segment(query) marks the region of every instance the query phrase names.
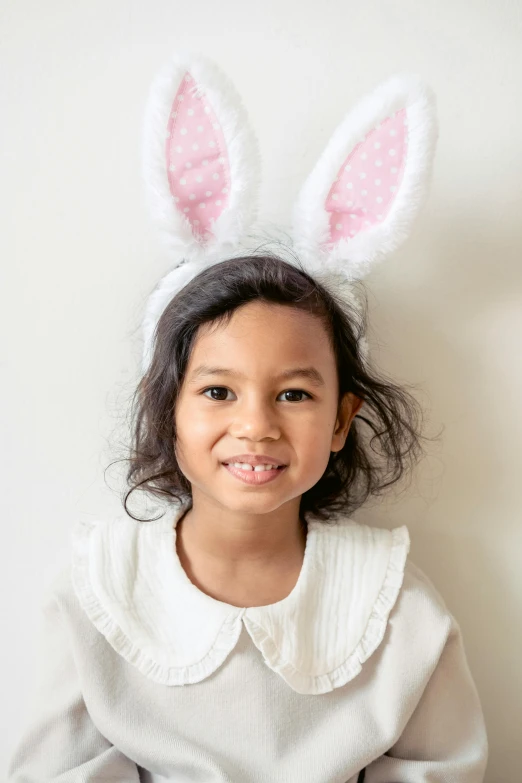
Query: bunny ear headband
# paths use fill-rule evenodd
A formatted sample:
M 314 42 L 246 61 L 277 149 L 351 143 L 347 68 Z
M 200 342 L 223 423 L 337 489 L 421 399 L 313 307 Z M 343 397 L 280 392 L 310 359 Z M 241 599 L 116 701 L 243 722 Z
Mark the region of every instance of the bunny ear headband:
M 142 368 L 145 373 L 151 360 L 153 334 L 160 316 L 173 296 L 202 269 L 229 257 L 246 241 L 255 219 L 260 166 L 256 141 L 239 97 L 230 81 L 212 62 L 190 53 L 176 55 L 153 81 L 145 114 L 143 170 L 150 208 L 176 263 L 149 297 L 143 322 L 144 345 Z M 293 209 L 292 244 L 304 267 L 317 278 L 334 273 L 346 281 L 365 277 L 372 265 L 392 253 L 407 237 L 427 193 L 438 132 L 434 94 L 417 76 L 405 74 L 391 77 L 360 101 L 337 127 L 303 186 Z

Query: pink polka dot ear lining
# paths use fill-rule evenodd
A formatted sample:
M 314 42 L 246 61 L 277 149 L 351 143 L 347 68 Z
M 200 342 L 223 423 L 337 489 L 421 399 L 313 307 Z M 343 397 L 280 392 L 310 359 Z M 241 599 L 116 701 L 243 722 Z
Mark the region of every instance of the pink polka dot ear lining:
M 165 154 L 170 192 L 178 209 L 183 212 L 196 235 L 203 236 L 212 232 L 212 223 L 220 217 L 227 205 L 230 185 L 230 170 L 227 149 L 221 126 L 209 102 L 203 94 L 197 92 L 193 77 L 187 72 L 182 80 L 174 100 L 167 127 L 166 148 Z
M 149 362 L 152 333 L 163 309 L 174 294 L 203 268 L 259 244 L 255 229 L 260 172 L 259 148 L 238 93 L 226 75 L 209 59 L 189 53 L 178 53 L 158 73 L 149 92 L 144 125 L 143 172 L 151 214 L 167 244 L 172 267 L 149 299 L 144 322 L 145 341 L 143 367 Z M 312 274 L 322 277 L 335 272 L 348 281 L 364 277 L 373 265 L 395 251 L 408 236 L 428 192 L 438 132 L 435 95 L 416 75 L 402 74 L 391 77 L 359 101 L 337 127 L 298 194 L 292 213 L 292 244 L 297 256 Z
M 330 215 L 330 244 L 335 245 L 340 239 L 353 237 L 368 227 L 384 221 L 393 204 L 396 193 L 403 175 L 407 149 L 407 121 L 405 109 L 400 109 L 366 134 L 364 138 L 349 154 L 330 189 L 326 202 L 326 210 Z

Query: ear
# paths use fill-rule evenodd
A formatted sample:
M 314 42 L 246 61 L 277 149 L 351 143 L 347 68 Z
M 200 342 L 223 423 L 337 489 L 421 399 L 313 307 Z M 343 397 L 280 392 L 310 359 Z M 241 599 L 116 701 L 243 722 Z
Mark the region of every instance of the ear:
M 143 173 L 151 212 L 173 254 L 176 266 L 183 260 L 210 258 L 213 253 L 235 248 L 255 217 L 259 172 L 259 157 L 257 144 L 239 97 L 230 81 L 214 64 L 199 56 L 180 52 L 158 74 L 151 87 L 144 119 Z
M 318 270 L 328 267 L 338 267 L 350 279 L 365 277 L 372 265 L 394 251 L 407 237 L 428 190 L 438 132 L 435 108 L 435 98 L 430 88 L 416 76 L 400 75 L 391 78 L 362 100 L 346 117 L 336 130 L 299 194 L 293 213 L 294 247 L 311 268 Z

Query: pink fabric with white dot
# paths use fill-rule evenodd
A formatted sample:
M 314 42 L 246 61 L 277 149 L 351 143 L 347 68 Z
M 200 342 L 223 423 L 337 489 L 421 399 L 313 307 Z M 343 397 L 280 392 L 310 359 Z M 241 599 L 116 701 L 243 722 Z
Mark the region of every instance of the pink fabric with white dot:
M 227 204 L 230 185 L 230 172 L 225 140 L 217 119 L 205 96 L 195 94 L 195 82 L 190 74 L 186 72 L 175 97 L 167 126 L 166 153 L 167 172 L 170 190 L 177 208 L 189 220 L 194 234 L 201 236 L 211 232 L 213 222 L 218 219 Z
M 340 239 L 352 238 L 360 232 L 384 220 L 396 195 L 402 177 L 407 149 L 407 123 L 406 110 L 402 109 L 386 119 L 376 128 L 371 130 L 353 150 L 344 162 L 328 195 L 325 208 L 330 214 L 330 244 L 336 244 Z

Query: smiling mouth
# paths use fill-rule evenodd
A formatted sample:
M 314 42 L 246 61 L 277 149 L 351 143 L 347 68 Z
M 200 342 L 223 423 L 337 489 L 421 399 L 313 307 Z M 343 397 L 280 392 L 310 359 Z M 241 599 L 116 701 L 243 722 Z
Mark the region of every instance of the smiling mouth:
M 247 463 L 242 463 L 240 467 L 239 464 L 233 463 L 226 463 L 226 462 L 222 465 L 228 466 L 230 465 L 239 469 L 252 472 L 254 471 L 259 472 L 269 471 L 275 469 L 280 470 L 286 467 L 286 465 L 271 466 L 267 468 L 263 465 L 255 466 L 248 465 Z

